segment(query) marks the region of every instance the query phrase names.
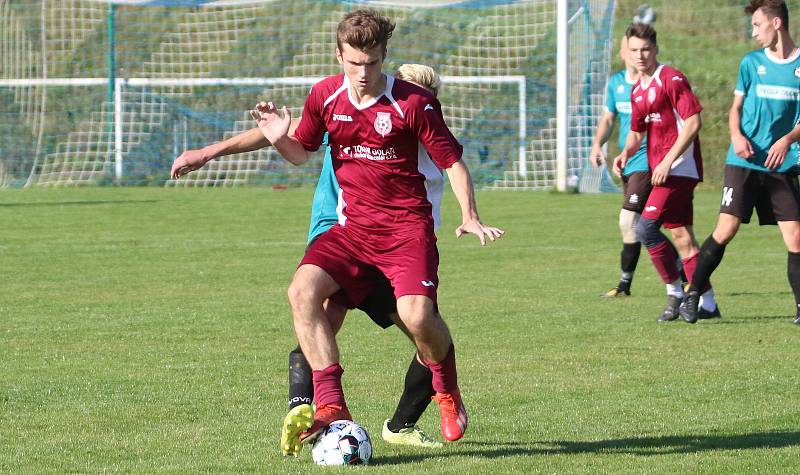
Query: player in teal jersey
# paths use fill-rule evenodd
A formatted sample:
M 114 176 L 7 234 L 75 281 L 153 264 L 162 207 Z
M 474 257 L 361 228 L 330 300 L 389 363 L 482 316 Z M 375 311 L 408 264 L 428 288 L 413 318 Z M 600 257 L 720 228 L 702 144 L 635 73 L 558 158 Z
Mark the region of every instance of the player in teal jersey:
M 623 247 L 620 256 L 621 271 L 619 283 L 603 295 L 610 298 L 630 295 L 631 284 L 641 251 L 641 244 L 635 230 L 645 203 L 652 187 L 646 152 L 647 142 L 645 138 L 638 152 L 630 158 L 623 169 L 613 169 L 623 182 L 623 202 L 619 217 L 619 225 L 622 237 Z M 639 73 L 628 53 L 627 38 L 623 36 L 620 43 L 620 57 L 627 68 L 609 77 L 605 109 L 599 120 L 591 150 L 589 160 L 592 165 L 597 167 L 605 163 L 606 158 L 603 147 L 610 139 L 615 119 L 619 117 L 618 148 L 623 150 L 630 127 L 631 108 L 630 101 L 631 89 L 638 79 Z
M 443 445 L 426 435 L 416 424 L 429 404 L 434 393 L 431 381 L 432 375 L 429 369 L 414 356 L 410 364 L 404 380 L 404 389 L 393 417 L 384 422 L 382 438 L 389 443 L 421 447 L 436 448 Z M 281 448 L 285 455 L 296 455 L 300 450 L 300 446 L 286 446 L 288 431 L 293 430 L 291 426 L 308 415 L 313 397 L 312 375 L 310 367 L 299 346 L 289 354 L 289 410 L 282 429 Z M 257 127 L 225 140 L 197 150 L 187 150 L 176 159 L 172 167 L 171 177 L 176 178 L 203 167 L 210 160 L 223 156 L 257 150 L 271 145 Z M 339 186 L 333 171 L 330 148 L 326 147 L 321 172 L 314 194 L 307 243 L 311 242 L 330 228 L 340 219 Z M 397 317 L 394 297 L 390 283 L 386 279 L 383 285 L 377 285 L 375 290 L 360 308 L 383 329 L 395 324 L 407 334 L 405 328 Z M 431 67 L 404 64 L 398 68 L 397 77 L 420 85 L 437 95 L 441 80 Z M 343 322 L 347 309 L 329 302 L 327 310 L 337 329 Z M 292 127 L 297 126 L 297 118 Z
M 790 35 L 788 27 L 788 8 L 783 0 L 752 0 L 744 11 L 751 16 L 753 37 L 765 48 L 746 54 L 740 64 L 734 99 L 729 115 L 731 143 L 726 159 L 722 200 L 718 222 L 713 232 L 702 245 L 692 284 L 680 310 L 681 316 L 690 323 L 698 319 L 698 290 L 706 285 L 711 275 L 721 262 L 726 246 L 735 236 L 741 223 L 748 223 L 755 207 L 761 225 L 778 225 L 788 252 L 788 280 L 795 296 L 796 310 L 794 323 L 800 325 L 800 194 L 795 167 L 798 163 L 798 141 L 800 137 L 800 51 Z
M 619 226 L 622 236 L 623 246 L 620 257 L 621 271 L 619 283 L 605 294 L 606 298 L 629 295 L 633 277 L 641 251 L 641 243 L 636 234 L 635 230 L 645 203 L 652 187 L 646 153 L 646 140 L 637 153 L 629 159 L 624 169 L 618 174 L 622 180 L 624 197 L 619 216 Z M 639 74 L 628 53 L 627 38 L 623 36 L 620 45 L 620 56 L 627 67 L 612 76 L 608 81 L 605 110 L 599 119 L 589 158 L 590 163 L 596 167 L 605 163 L 606 159 L 603 147 L 610 139 L 615 119 L 619 118 L 619 137 L 618 142 L 620 150 L 624 147 L 630 127 L 630 116 L 631 110 L 630 99 L 631 89 L 638 79 Z

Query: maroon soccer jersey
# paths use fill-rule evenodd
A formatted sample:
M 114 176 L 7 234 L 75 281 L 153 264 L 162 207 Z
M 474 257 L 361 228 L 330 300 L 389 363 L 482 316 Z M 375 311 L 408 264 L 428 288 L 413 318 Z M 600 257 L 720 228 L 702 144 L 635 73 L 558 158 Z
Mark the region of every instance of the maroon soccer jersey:
M 295 133 L 297 140 L 309 151 L 317 150 L 327 130 L 334 171 L 341 190 L 344 206 L 344 226 L 374 233 L 403 233 L 424 230 L 431 234 L 433 230 L 432 208 L 427 196 L 424 174 L 420 170 L 419 153 L 422 146 L 439 169 L 448 169 L 461 158 L 462 148 L 445 124 L 439 103 L 433 95 L 416 85 L 388 76 L 385 91 L 372 101 L 362 104 L 357 103 L 349 94 L 350 85 L 346 76 L 342 74 L 326 78 L 313 86 L 306 101 L 301 120 Z
M 649 167 L 652 171 L 662 160 L 675 143 L 685 120 L 702 111 L 702 106 L 692 91 L 687 79 L 679 70 L 660 64 L 646 85 L 640 80 L 634 86 L 631 93 L 631 131 L 647 132 L 647 155 Z M 699 138 L 696 137 L 683 154 L 672 163 L 670 176 L 682 176 L 702 180 L 703 172 Z

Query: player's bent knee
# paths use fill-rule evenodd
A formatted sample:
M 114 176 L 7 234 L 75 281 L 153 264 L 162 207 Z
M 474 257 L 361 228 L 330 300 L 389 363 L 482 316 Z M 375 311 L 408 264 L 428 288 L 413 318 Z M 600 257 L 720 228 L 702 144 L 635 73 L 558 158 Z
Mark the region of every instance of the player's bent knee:
M 625 209 L 621 209 L 619 217 L 619 225 L 622 237 L 623 243 L 632 243 L 641 242 L 637 234 L 636 227 L 640 220 L 641 214 Z
M 638 239 L 648 247 L 652 247 L 657 245 L 666 240 L 660 230 L 661 226 L 660 222 L 656 220 L 645 218 L 641 218 L 636 227 L 636 232 Z
M 324 299 L 318 296 L 317 292 L 313 289 L 306 285 L 293 281 L 290 285 L 287 292 L 289 301 L 293 311 L 304 310 L 313 307 L 321 307 Z

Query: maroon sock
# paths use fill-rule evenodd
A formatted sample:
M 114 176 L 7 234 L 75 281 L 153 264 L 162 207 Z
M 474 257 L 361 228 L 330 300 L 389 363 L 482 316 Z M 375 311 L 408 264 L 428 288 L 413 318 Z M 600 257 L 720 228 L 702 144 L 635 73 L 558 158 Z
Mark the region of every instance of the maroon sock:
M 344 370 L 337 362 L 321 370 L 314 370 L 312 373 L 315 401 L 317 405 L 323 405 L 333 404 L 345 407 L 345 402 L 341 379 Z
M 667 240 L 647 249 L 655 268 L 662 279 L 663 283 L 670 283 L 680 278 L 680 274 L 677 265 L 677 256 Z M 688 270 L 685 270 L 688 277 Z
M 693 280 L 694 273 L 697 266 L 698 257 L 700 253 L 698 252 L 692 256 L 688 258 L 681 260 L 683 265 L 685 275 L 686 275 L 689 283 L 691 284 Z M 700 293 L 704 293 L 711 289 L 710 281 Z
M 695 253 L 694 255 L 688 258 L 682 258 L 681 260 L 684 270 L 684 272 L 687 277 L 689 283 L 691 284 L 693 280 L 693 276 L 697 265 L 697 260 L 699 253 Z
M 456 363 L 455 358 L 454 346 L 451 344 L 448 352 L 444 359 L 438 363 L 434 363 L 427 361 L 424 362 L 432 372 L 432 385 L 434 390 L 438 393 L 452 393 L 458 391 Z

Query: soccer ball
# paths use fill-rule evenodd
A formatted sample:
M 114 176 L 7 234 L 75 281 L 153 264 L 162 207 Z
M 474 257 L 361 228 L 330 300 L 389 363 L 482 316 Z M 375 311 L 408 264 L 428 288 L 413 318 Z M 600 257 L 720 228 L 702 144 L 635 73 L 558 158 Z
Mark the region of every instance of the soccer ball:
M 328 425 L 314 443 L 312 450 L 312 458 L 317 465 L 364 465 L 368 464 L 372 454 L 372 448 L 369 436 L 364 428 L 354 422 L 346 420 L 338 420 Z

